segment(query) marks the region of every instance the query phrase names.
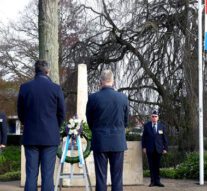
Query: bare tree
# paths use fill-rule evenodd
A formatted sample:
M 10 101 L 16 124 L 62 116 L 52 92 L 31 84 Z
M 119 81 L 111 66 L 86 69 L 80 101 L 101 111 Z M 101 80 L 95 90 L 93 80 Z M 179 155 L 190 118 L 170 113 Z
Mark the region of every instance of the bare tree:
M 145 118 L 150 109 L 159 107 L 162 120 L 169 124 L 169 130 L 177 131 L 178 136 L 173 139 L 179 139 L 180 149 L 195 150 L 197 145 L 197 72 L 197 15 L 196 2 L 192 0 L 135 0 L 125 1 L 121 0 L 113 1 L 115 0 L 84 1 L 84 5 L 72 0 L 60 0 L 60 6 L 59 41 L 60 42 L 59 55 L 59 61 L 61 80 L 65 94 L 71 102 L 75 102 L 76 90 L 76 80 L 77 64 L 84 62 L 88 64 L 89 72 L 89 84 L 90 92 L 98 89 L 99 83 L 98 78 L 102 69 L 106 68 L 110 68 L 114 71 L 116 79 L 116 88 L 126 93 L 130 101 L 131 113 L 141 118 Z M 16 77 L 25 80 L 28 76 L 26 71 L 31 71 L 31 67 L 27 64 L 29 59 L 31 62 L 38 55 L 37 34 L 37 24 L 36 19 L 27 14 L 27 16 L 23 23 L 30 20 L 25 26 L 21 25 L 17 25 L 12 27 L 16 31 L 20 31 L 26 34 L 27 38 L 12 38 L 11 26 L 7 30 L 0 28 L 0 35 L 5 37 L 4 42 L 0 48 L 0 66 L 2 75 L 12 70 Z M 26 57 L 28 61 L 24 62 Z
M 185 136 L 186 144 L 180 144 L 181 149 L 195 150 L 197 143 L 197 117 L 196 113 L 197 89 L 197 70 L 196 65 L 197 39 L 196 35 L 197 29 L 196 19 L 197 17 L 196 2 L 188 0 L 176 1 L 157 0 L 147 1 L 132 0 L 130 2 L 106 0 L 102 0 L 102 10 L 97 10 L 93 7 L 82 5 L 81 8 L 84 11 L 90 11 L 93 16 L 88 18 L 89 22 L 92 27 L 93 31 L 89 33 L 82 39 L 89 54 L 89 66 L 91 78 L 91 82 L 94 83 L 93 76 L 98 73 L 103 68 L 110 67 L 117 73 L 117 78 L 121 80 L 118 87 L 119 91 L 125 91 L 136 114 L 146 114 L 151 108 L 158 107 L 161 113 L 161 118 L 168 123 L 171 128 L 175 128 L 181 136 L 180 141 Z M 76 49 L 76 45 L 73 48 L 75 55 Z M 122 76 L 119 76 L 120 72 Z
M 1 71 L 3 72 L 2 77 L 8 80 L 13 81 L 17 83 L 21 83 L 33 77 L 33 65 L 34 61 L 38 59 L 38 36 L 37 13 L 37 3 L 32 2 L 26 7 L 22 15 L 20 16 L 18 21 L 8 23 L 8 25 L 0 25 L 0 63 Z

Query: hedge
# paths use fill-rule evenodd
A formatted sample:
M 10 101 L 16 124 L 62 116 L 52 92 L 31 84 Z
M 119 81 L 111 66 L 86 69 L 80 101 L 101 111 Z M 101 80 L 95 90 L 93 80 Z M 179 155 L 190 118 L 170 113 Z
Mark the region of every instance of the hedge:
M 198 153 L 194 152 L 192 153 L 188 153 L 184 162 L 181 163 L 174 168 L 173 167 L 169 168 L 161 168 L 160 171 L 160 175 L 161 177 L 179 179 L 199 179 L 199 157 Z M 204 157 L 204 176 L 206 180 L 207 178 L 207 152 L 205 152 Z M 144 172 L 144 176 L 149 177 L 150 175 L 149 170 L 145 170 Z

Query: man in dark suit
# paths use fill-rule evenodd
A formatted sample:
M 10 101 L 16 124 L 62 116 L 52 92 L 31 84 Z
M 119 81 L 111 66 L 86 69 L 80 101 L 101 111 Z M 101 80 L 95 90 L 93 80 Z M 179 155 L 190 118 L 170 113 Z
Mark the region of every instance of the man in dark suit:
M 86 112 L 87 119 L 89 126 L 92 131 L 92 143 L 91 143 L 94 156 L 96 179 L 96 191 L 107 191 L 107 166 L 109 161 L 110 165 L 110 169 L 112 186 L 112 191 L 123 191 L 123 176 L 122 178 L 123 170 L 123 166 L 124 152 L 127 148 L 125 134 L 125 129 L 128 124 L 128 100 L 125 95 L 114 90 L 112 86 L 113 84 L 113 73 L 109 70 L 104 70 L 101 75 L 101 90 L 95 93 L 90 95 L 88 100 Z
M 1 149 L 5 148 L 7 140 L 7 121 L 5 113 L 0 112 L 0 149 Z
M 41 191 L 54 191 L 54 183 L 53 178 L 56 156 L 57 148 L 60 142 L 60 136 L 59 129 L 64 119 L 65 115 L 64 99 L 62 90 L 61 90 L 60 86 L 52 82 L 50 78 L 47 75 L 49 71 L 49 66 L 47 62 L 42 60 L 38 60 L 35 64 L 35 72 L 36 74 L 33 80 L 30 81 L 21 85 L 18 98 L 18 115 L 21 122 L 24 126 L 23 137 L 23 144 L 25 149 L 26 165 L 26 176 L 25 191 L 37 191 L 37 180 L 39 168 L 41 164 L 41 173 L 42 179 L 41 186 L 42 184 Z
M 159 170 L 160 166 L 160 162 L 162 154 L 166 154 L 168 149 L 167 146 L 166 129 L 165 125 L 159 122 L 158 121 L 159 117 L 157 111 L 153 111 L 151 115 L 151 121 L 144 124 L 144 129 L 142 137 L 142 144 L 143 152 L 147 155 L 150 172 L 151 182 L 149 186 L 151 187 L 154 186 L 164 187 L 164 186 L 160 181 Z

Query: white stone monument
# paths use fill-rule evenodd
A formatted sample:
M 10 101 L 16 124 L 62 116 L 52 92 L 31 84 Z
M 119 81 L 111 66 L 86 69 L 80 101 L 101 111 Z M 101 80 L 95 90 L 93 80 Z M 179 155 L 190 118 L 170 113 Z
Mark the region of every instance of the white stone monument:
M 79 64 L 78 67 L 78 71 L 77 90 L 77 117 L 81 120 L 86 121 L 86 114 L 85 116 L 86 110 L 86 106 L 88 98 L 88 92 L 87 73 L 87 65 L 85 64 Z M 75 178 L 71 180 L 67 179 L 63 179 L 63 185 L 66 186 L 85 186 L 85 181 L 82 179 L 75 179 Z M 80 167 L 78 163 L 73 165 L 74 173 L 83 173 L 83 170 L 81 166 Z M 69 173 L 70 171 L 70 164 L 64 163 L 64 167 L 63 172 L 65 173 Z M 83 146 L 87 143 L 83 140 L 82 139 L 83 149 L 85 149 L 85 146 Z
M 87 71 L 87 65 L 85 64 L 79 64 L 78 67 L 78 77 L 77 94 L 77 114 L 78 118 L 84 121 L 86 121 L 86 114 L 85 116 L 86 110 L 86 106 L 88 98 L 88 88 Z

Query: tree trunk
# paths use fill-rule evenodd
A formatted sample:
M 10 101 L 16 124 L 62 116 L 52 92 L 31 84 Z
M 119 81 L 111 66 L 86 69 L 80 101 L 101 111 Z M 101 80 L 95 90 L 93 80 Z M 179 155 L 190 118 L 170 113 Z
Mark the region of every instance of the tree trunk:
M 59 83 L 59 74 L 58 55 L 58 51 L 59 47 L 58 40 L 58 4 L 59 0 L 39 0 L 39 6 L 38 4 L 39 12 L 38 20 L 39 30 L 39 59 L 43 59 L 47 61 L 50 65 L 50 76 L 52 80 L 56 83 Z
M 183 133 L 181 137 L 180 138 L 180 142 L 179 146 L 181 150 L 194 151 L 198 149 L 198 117 L 197 113 L 198 93 L 197 95 L 198 89 L 198 68 L 196 62 L 197 64 L 197 49 L 193 49 L 193 52 L 191 47 L 196 44 L 196 40 L 195 39 L 192 35 L 187 32 L 191 31 L 191 27 L 189 19 L 190 19 L 189 10 L 189 1 L 186 1 L 186 10 L 185 8 L 186 14 L 186 24 L 185 28 L 186 28 L 185 34 L 186 34 L 185 42 L 184 55 L 183 64 L 184 76 L 186 84 L 186 95 L 185 99 L 183 103 L 185 110 L 185 119 L 184 117 L 185 124 L 185 128 L 183 128 Z

